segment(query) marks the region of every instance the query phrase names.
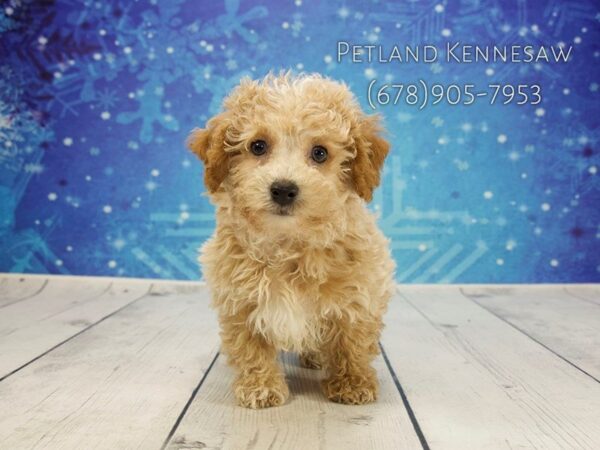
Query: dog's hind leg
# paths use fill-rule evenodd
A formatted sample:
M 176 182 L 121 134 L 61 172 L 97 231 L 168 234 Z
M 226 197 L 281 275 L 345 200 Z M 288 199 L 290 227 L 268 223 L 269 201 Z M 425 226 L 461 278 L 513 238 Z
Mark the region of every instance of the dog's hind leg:
M 320 354 L 316 352 L 312 352 L 302 352 L 299 356 L 300 365 L 305 368 L 311 369 L 318 370 L 323 368 L 323 363 L 322 358 Z

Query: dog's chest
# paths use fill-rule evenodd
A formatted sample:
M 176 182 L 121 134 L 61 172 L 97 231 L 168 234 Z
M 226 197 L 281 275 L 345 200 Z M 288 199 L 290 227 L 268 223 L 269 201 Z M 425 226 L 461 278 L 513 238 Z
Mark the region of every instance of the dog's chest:
M 305 290 L 277 280 L 271 280 L 268 289 L 258 295 L 256 307 L 249 317 L 249 321 L 257 332 L 263 335 L 278 348 L 289 351 L 301 351 L 315 348 L 318 338 L 318 315 L 315 309 L 315 299 Z

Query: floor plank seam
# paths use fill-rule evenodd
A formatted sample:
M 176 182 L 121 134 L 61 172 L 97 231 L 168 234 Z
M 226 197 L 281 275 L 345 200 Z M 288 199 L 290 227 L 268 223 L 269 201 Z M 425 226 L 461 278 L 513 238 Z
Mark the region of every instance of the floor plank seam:
M 189 408 L 196 397 L 205 380 L 212 369 L 217 360 L 220 355 L 220 351 L 217 351 L 213 359 L 207 368 L 200 380 L 197 386 L 193 390 L 191 395 L 175 422 L 163 444 L 161 447 L 161 450 L 165 450 L 166 449 L 186 414 Z
M 458 290 L 464 297 L 473 303 L 494 316 L 514 329 L 518 331 L 536 343 L 576 369 L 589 377 L 595 381 L 595 382 L 600 383 L 600 379 L 597 378 L 565 357 L 561 355 L 554 350 L 543 343 L 519 327 L 496 313 L 492 310 L 484 306 L 478 302 L 472 299 L 468 294 L 464 292 L 462 287 Z
M 35 292 L 29 295 L 22 298 L 17 299 L 13 301 L 0 306 L 0 309 L 4 308 L 9 306 L 35 297 L 41 293 L 46 287 L 49 282 L 49 279 L 46 279 L 40 288 Z
M 112 281 L 105 289 L 89 298 L 85 297 L 80 301 L 74 302 L 79 306 L 83 305 L 89 302 L 92 302 L 104 296 L 108 292 L 110 291 L 114 284 Z M 62 314 L 69 309 L 73 307 L 73 305 L 69 305 L 68 307 L 62 310 L 57 311 L 47 316 L 43 317 L 39 320 L 44 321 L 56 316 Z
M 0 378 L 0 382 L 1 382 L 38 360 L 56 349 L 104 321 L 109 318 L 125 309 L 126 308 L 143 299 L 149 295 L 153 287 L 152 283 L 146 292 L 120 308 L 105 316 L 92 324 L 60 342 L 29 361 L 16 368 Z
M 596 306 L 600 306 L 600 303 L 598 303 L 585 297 L 578 295 L 571 290 L 567 286 L 564 290 L 565 293 L 574 299 L 582 301 L 588 304 L 591 304 Z
M 404 406 L 406 410 L 414 430 L 422 446 L 423 450 L 429 450 L 430 448 L 414 412 L 398 378 L 389 360 L 381 342 L 379 344 L 383 358 L 390 374 L 399 393 Z

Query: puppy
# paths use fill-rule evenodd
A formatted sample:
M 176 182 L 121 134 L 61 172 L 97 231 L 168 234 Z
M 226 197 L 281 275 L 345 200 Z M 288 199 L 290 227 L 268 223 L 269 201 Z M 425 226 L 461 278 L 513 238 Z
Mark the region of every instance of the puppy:
M 289 394 L 285 378 L 276 358 L 279 350 L 300 352 L 300 362 L 306 367 L 326 369 L 326 378 L 322 383 L 325 394 L 332 401 L 348 404 L 362 404 L 374 401 L 379 393 L 376 373 L 370 364 L 377 353 L 383 315 L 394 287 L 393 277 L 394 267 L 386 240 L 366 206 L 380 180 L 380 171 L 390 145 L 380 136 L 379 117 L 364 115 L 354 97 L 345 85 L 317 75 L 270 75 L 261 81 L 243 80 L 224 101 L 223 112 L 210 119 L 204 129 L 194 129 L 187 144 L 204 164 L 204 179 L 209 196 L 216 207 L 216 231 L 202 248 L 200 259 L 219 316 L 223 350 L 237 373 L 233 388 L 240 406 L 262 408 L 284 404 Z

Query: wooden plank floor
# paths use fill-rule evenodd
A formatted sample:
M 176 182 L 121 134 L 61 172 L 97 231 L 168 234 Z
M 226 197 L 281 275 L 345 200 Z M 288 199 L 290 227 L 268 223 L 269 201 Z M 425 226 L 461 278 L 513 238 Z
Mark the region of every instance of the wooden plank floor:
M 218 328 L 204 285 L 197 283 L 121 279 L 0 275 L 0 449 L 138 449 L 341 449 L 391 449 L 600 448 L 600 290 L 597 285 L 541 286 L 402 286 L 391 303 L 382 340 L 382 354 L 375 362 L 381 385 L 381 398 L 372 405 L 348 406 L 327 402 L 320 390 L 321 372 L 300 368 L 295 354 L 280 355 L 292 393 L 285 406 L 255 412 L 236 406 L 230 387 L 233 374 L 219 350 Z

